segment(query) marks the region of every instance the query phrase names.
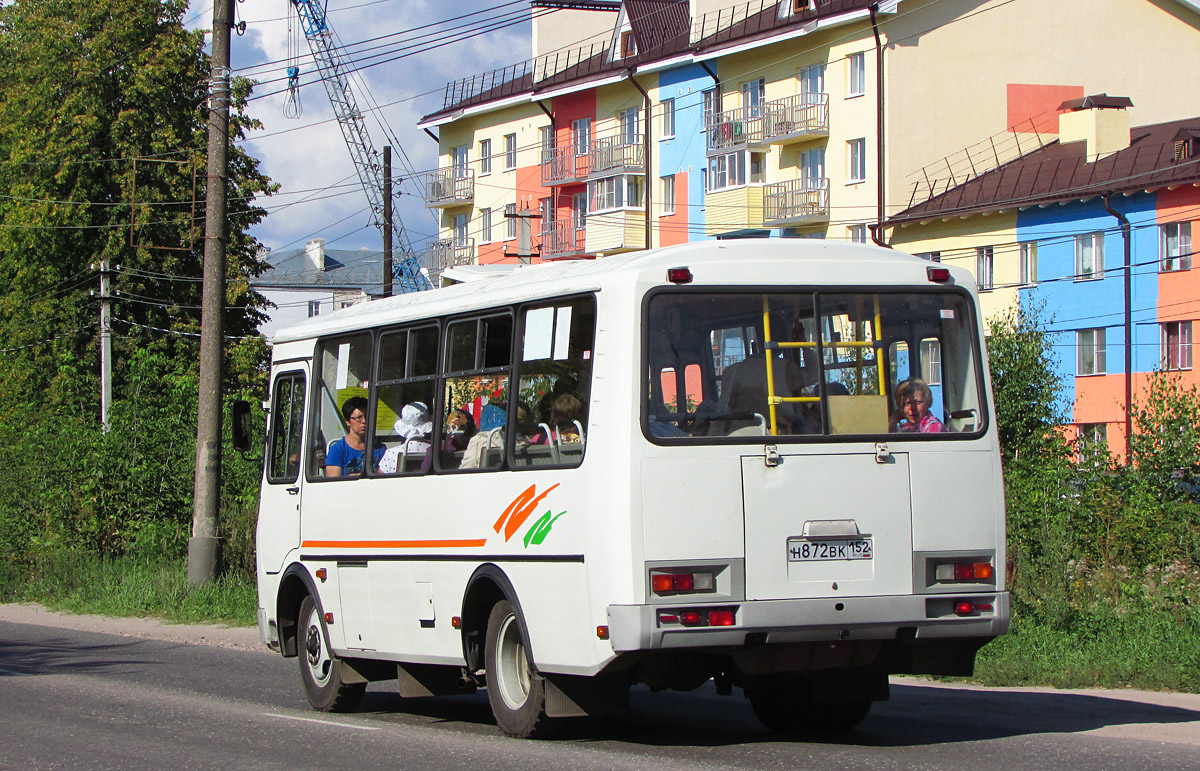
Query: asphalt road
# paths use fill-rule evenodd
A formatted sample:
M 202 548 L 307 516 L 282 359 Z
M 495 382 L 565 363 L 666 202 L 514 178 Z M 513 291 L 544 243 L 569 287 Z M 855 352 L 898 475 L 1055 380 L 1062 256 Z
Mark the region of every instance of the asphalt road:
M 393 684 L 373 684 L 359 713 L 329 716 L 309 709 L 303 698 L 295 662 L 271 654 L 0 621 L 0 767 L 27 769 L 276 768 L 299 769 L 436 769 L 491 768 L 552 769 L 684 768 L 927 769 L 1200 769 L 1200 696 L 1103 691 L 1073 692 L 966 688 L 906 680 L 893 684 L 891 701 L 878 704 L 857 732 L 825 741 L 781 740 L 762 729 L 737 689 L 732 697 L 718 697 L 710 686 L 688 694 L 634 692 L 631 713 L 605 722 L 579 722 L 554 741 L 532 742 L 503 738 L 492 723 L 485 694 L 438 699 L 400 700 Z

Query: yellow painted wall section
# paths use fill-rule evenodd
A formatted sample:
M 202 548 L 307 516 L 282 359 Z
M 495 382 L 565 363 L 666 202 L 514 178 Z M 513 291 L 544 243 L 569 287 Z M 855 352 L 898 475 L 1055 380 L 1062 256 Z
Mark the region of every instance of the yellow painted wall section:
M 912 254 L 941 252 L 941 263 L 967 269 L 972 275 L 976 275 L 977 262 L 976 247 L 993 246 L 993 281 L 996 289 L 980 292 L 980 302 L 985 322 L 1017 304 L 1017 283 L 1019 279 L 1019 250 L 1016 234 L 1016 212 L 985 216 L 980 215 L 944 222 L 939 220 L 924 224 L 894 229 L 891 244 L 897 250 Z
M 630 209 L 610 212 L 589 216 L 586 231 L 586 251 L 594 254 L 645 248 L 644 227 L 645 220 L 643 211 Z
M 631 83 L 621 82 L 597 89 L 596 94 L 596 117 L 593 133 L 594 138 L 612 137 L 617 133 L 617 116 L 620 111 L 633 108 L 644 110 L 643 96 Z M 637 82 L 648 92 L 657 87 L 657 75 L 637 75 Z M 644 128 L 644 124 L 639 120 L 639 135 Z M 657 103 L 652 100 L 652 116 Z M 651 130 L 658 133 L 653 125 Z M 644 112 L 639 116 L 644 120 Z
M 889 44 L 885 56 L 887 75 L 887 195 L 890 215 L 905 207 L 922 168 L 1007 130 L 1007 84 L 1077 85 L 1084 93 L 1128 96 L 1133 102 L 1130 121 L 1135 127 L 1193 116 L 1200 101 L 1200 80 L 1179 74 L 1196 71 L 1200 63 L 1200 15 L 1171 0 L 1053 0 L 903 0 L 897 16 L 882 17 L 881 30 Z

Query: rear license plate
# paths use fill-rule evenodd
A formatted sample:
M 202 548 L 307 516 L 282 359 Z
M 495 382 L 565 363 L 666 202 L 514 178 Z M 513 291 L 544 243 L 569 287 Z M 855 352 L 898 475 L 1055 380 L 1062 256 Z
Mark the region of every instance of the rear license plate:
M 792 538 L 787 540 L 787 558 L 789 562 L 829 561 L 838 560 L 869 560 L 873 558 L 873 545 L 870 538 L 854 539 L 809 540 L 798 538 Z

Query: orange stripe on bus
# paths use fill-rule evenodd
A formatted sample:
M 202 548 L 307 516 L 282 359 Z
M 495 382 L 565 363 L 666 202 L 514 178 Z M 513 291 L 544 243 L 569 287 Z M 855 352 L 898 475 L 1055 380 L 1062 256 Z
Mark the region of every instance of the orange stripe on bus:
M 486 539 L 464 539 L 460 540 L 401 540 L 391 541 L 383 540 L 361 541 L 304 541 L 301 547 L 320 548 L 440 548 L 477 547 L 486 545 Z

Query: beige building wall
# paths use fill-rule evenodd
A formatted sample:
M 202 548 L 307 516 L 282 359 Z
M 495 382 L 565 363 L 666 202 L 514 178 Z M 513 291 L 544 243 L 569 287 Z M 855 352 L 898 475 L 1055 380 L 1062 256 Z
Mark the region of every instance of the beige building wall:
M 1133 99 L 1132 125 L 1164 122 L 1195 114 L 1200 101 L 1200 80 L 1189 76 L 1200 64 L 1200 15 L 1176 0 L 1016 0 L 902 0 L 898 15 L 883 19 L 882 32 L 886 37 L 887 193 L 890 215 L 906 207 L 922 168 L 1008 130 L 1008 84 L 1081 85 L 1083 94 L 1106 93 Z
M 1019 259 L 1016 225 L 1017 214 L 1013 211 L 989 216 L 978 215 L 946 221 L 938 220 L 895 229 L 891 243 L 895 249 L 914 255 L 940 252 L 940 261 L 944 264 L 967 269 L 977 279 L 977 248 L 991 246 L 993 250 L 993 290 L 980 291 L 980 303 L 985 323 L 1016 306 L 1018 301 Z
M 582 46 L 606 44 L 610 41 L 619 13 L 613 12 L 562 9 L 546 13 L 542 9 L 534 9 L 532 21 L 532 56 L 536 58 L 545 55 L 549 55 Z

